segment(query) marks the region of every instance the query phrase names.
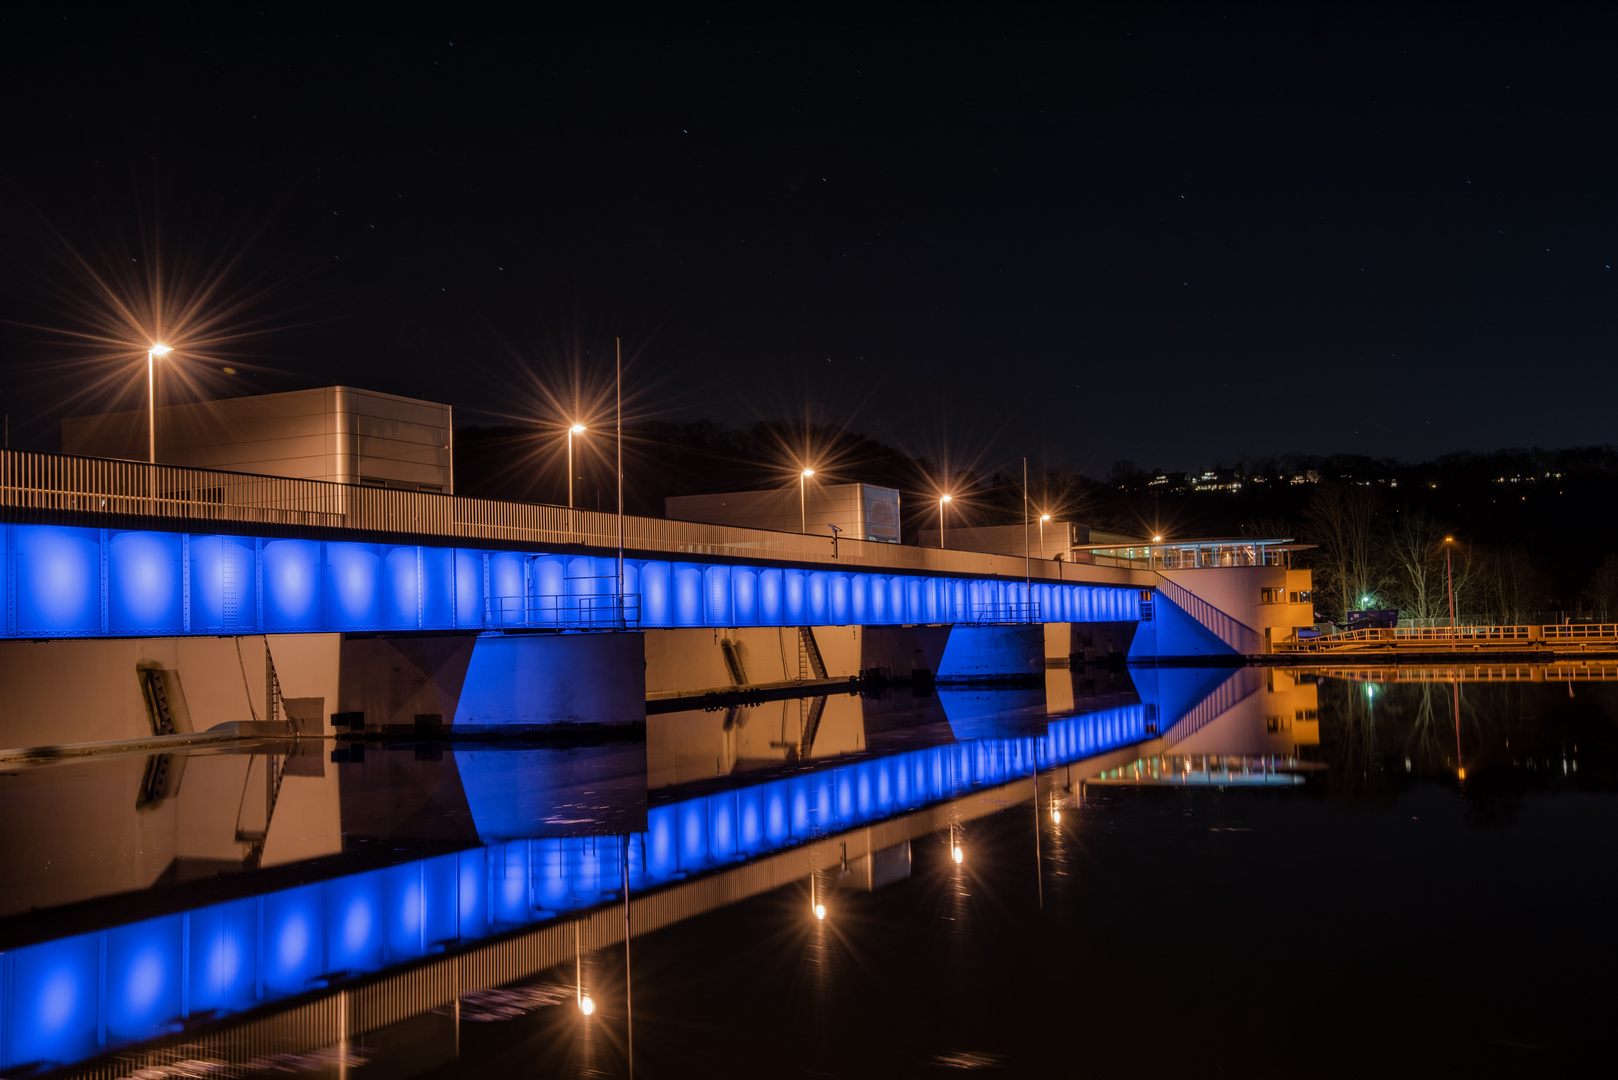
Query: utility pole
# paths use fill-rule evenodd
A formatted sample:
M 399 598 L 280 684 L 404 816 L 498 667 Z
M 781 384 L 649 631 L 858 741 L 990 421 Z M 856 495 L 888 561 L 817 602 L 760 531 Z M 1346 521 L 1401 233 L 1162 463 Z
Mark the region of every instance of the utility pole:
M 617 494 L 618 528 L 617 577 L 618 593 L 618 621 L 621 628 L 625 626 L 625 589 L 624 560 L 625 530 L 623 484 L 621 388 L 621 337 L 615 337 L 615 377 L 616 417 L 615 421 L 617 449 Z
M 1025 600 L 1027 621 L 1032 622 L 1031 577 L 1031 557 L 1029 545 L 1030 536 L 1029 521 L 1028 474 L 1027 457 L 1023 456 L 1023 485 L 1025 552 Z M 1037 821 L 1037 797 L 1036 799 L 1036 823 Z

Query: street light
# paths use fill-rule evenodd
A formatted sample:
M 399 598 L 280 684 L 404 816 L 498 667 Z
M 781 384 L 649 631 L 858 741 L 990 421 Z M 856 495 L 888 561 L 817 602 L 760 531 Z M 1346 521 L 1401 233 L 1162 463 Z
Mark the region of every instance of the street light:
M 1045 550 L 1043 538 L 1043 529 L 1046 522 L 1051 520 L 1052 515 L 1048 514 L 1043 514 L 1039 519 L 1039 536 L 1042 560 L 1045 556 Z
M 816 471 L 812 468 L 806 468 L 800 474 L 800 534 L 806 533 L 806 492 L 805 487 L 807 478 L 814 476 Z
M 1455 637 L 1455 610 L 1453 592 L 1453 582 L 1451 553 L 1453 548 L 1454 540 L 1452 536 L 1447 536 L 1443 539 L 1446 556 L 1446 573 L 1450 620 L 1451 639 Z
M 569 541 L 573 540 L 575 536 L 575 524 L 573 511 L 574 503 L 574 460 L 573 445 L 575 435 L 581 435 L 587 431 L 586 426 L 576 422 L 567 429 L 567 465 L 568 479 L 567 483 L 568 527 Z
M 568 485 L 568 507 L 572 510 L 574 503 L 573 441 L 575 436 L 585 433 L 587 429 L 583 424 L 575 423 L 568 429 L 567 437 Z
M 946 504 L 952 501 L 952 496 L 948 494 L 942 494 L 939 500 L 940 528 L 940 548 L 945 548 L 945 529 L 944 508 Z
M 155 464 L 155 387 L 154 366 L 155 358 L 164 356 L 172 351 L 168 346 L 158 343 L 151 346 L 148 351 L 148 394 L 149 444 L 149 462 Z

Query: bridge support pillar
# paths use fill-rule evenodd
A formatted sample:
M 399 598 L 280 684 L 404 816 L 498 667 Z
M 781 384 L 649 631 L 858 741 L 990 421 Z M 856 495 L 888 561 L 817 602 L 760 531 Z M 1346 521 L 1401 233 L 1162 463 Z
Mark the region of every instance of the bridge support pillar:
M 1036 625 L 958 626 L 951 627 L 948 643 L 935 677 L 939 683 L 1043 679 L 1044 666 L 1044 631 L 1042 626 Z
M 592 728 L 643 724 L 645 719 L 646 669 L 644 636 L 640 631 L 578 634 L 484 635 L 476 639 L 454 716 L 454 732 L 519 733 L 575 728 Z

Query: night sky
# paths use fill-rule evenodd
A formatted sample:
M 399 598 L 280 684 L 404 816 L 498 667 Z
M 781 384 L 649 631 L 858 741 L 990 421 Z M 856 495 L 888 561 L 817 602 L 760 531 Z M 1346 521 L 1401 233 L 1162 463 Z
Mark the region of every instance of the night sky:
M 59 418 L 143 402 L 145 296 L 160 281 L 178 364 L 163 394 L 216 396 L 342 383 L 454 403 L 461 423 L 562 420 L 578 372 L 586 402 L 610 380 L 612 336 L 624 335 L 630 416 L 748 422 L 809 416 L 957 465 L 1007 466 L 1021 455 L 1103 476 L 1116 459 L 1182 470 L 1291 451 L 1422 459 L 1454 450 L 1612 443 L 1618 273 L 1618 107 L 1607 9 L 1226 7 L 1195 7 L 401 9 L 53 7 L 0 12 L 0 397 L 15 445 L 55 448 Z

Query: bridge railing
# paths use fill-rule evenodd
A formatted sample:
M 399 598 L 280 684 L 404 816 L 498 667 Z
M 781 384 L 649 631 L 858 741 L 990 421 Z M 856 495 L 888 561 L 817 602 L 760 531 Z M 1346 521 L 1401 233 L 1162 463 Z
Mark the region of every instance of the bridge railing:
M 491 619 L 495 626 L 501 629 L 632 629 L 640 626 L 640 594 L 629 593 L 622 595 L 546 595 L 491 598 L 489 602 Z
M 1264 638 L 1260 632 L 1215 607 L 1168 578 L 1162 576 L 1156 586 L 1161 593 L 1239 654 L 1253 655 L 1264 652 Z
M 562 548 L 575 545 L 609 551 L 619 546 L 619 520 L 615 514 L 435 493 L 7 449 L 0 451 L 0 511 L 46 514 L 115 515 L 174 521 L 332 528 L 485 544 L 515 543 Z M 624 518 L 624 547 L 631 552 L 728 558 L 890 570 L 894 572 L 1024 579 L 1027 575 L 1046 583 L 1075 580 L 1075 568 L 1047 560 L 1024 561 L 1024 557 L 922 547 L 639 517 Z M 1099 571 L 1087 565 L 1084 583 L 1133 585 L 1141 583 L 1125 569 Z
M 965 621 L 967 624 L 984 625 L 1014 623 L 1040 623 L 1040 604 L 1036 602 L 1007 602 L 1005 603 L 982 603 L 970 605 Z

